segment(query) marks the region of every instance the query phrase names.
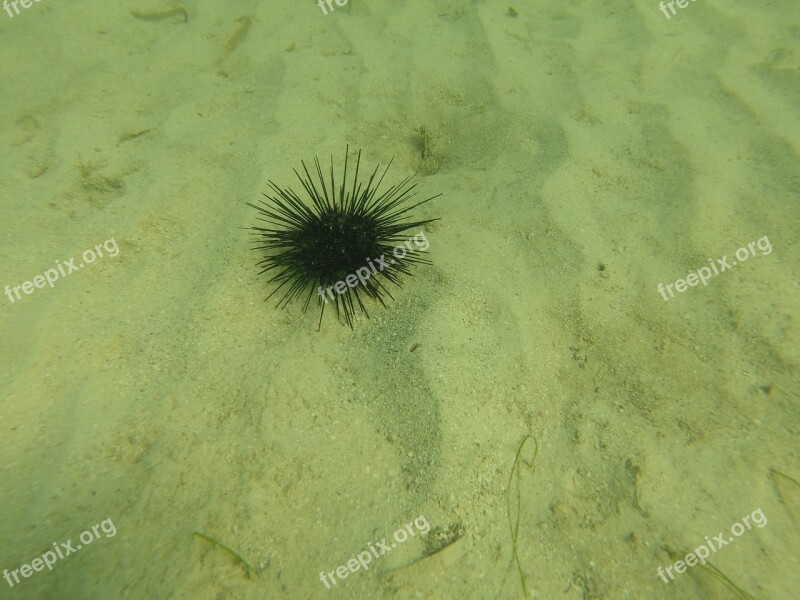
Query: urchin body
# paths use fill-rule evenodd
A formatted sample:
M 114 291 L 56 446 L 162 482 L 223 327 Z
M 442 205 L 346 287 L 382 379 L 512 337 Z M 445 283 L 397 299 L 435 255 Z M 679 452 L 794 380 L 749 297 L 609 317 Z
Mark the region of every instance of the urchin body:
M 270 180 L 271 195 L 266 194 L 260 205 L 247 204 L 259 211 L 260 217 L 268 226 L 251 228 L 258 244 L 255 248 L 266 253 L 258 265 L 262 267 L 261 273 L 274 273 L 269 281 L 279 283 L 267 299 L 282 289 L 286 289 L 278 305 L 285 306 L 292 300 L 305 295 L 304 311 L 316 293 L 321 306 L 320 323 L 327 303 L 333 299 L 337 314 L 351 327 L 356 305 L 368 316 L 362 295 L 376 300 L 385 306 L 384 296 L 392 297 L 383 280 L 400 286 L 399 273 L 409 274 L 411 265 L 430 262 L 424 258 L 424 249 L 386 259 L 404 238 L 401 234 L 438 219 L 409 220 L 409 211 L 439 196 L 433 196 L 412 204 L 415 186 L 410 176 L 379 194 L 379 188 L 391 164 L 378 177 L 379 165 L 366 181 L 359 181 L 360 150 L 357 157 L 353 182 L 348 182 L 347 172 L 348 158 L 346 151 L 341 183 L 337 187 L 332 158 L 329 179 L 325 179 L 319 160 L 314 158 L 316 181 L 302 162 L 303 174 L 295 172 L 310 200 L 309 206 L 290 188 L 281 188 Z M 376 261 L 382 268 L 375 268 Z

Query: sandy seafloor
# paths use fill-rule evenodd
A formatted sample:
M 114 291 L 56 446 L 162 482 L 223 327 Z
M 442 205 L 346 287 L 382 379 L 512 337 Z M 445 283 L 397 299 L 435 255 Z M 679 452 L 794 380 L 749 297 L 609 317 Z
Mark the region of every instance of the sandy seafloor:
M 313 1 L 254 1 L 42 0 L 13 18 L 0 11 L 1 284 L 14 286 L 113 237 L 120 251 L 12 303 L 0 294 L 2 416 L 0 420 L 0 569 L 13 570 L 109 518 L 116 530 L 11 587 L 0 578 L 0 599 L 525 598 L 550 599 L 792 599 L 800 586 L 800 457 L 798 453 L 800 157 L 800 7 L 792 0 L 766 2 L 694 1 L 667 20 L 654 1 L 356 0 L 326 16 Z M 317 333 L 318 310 L 263 302 L 270 290 L 244 228 L 257 224 L 250 207 L 271 180 L 300 189 L 291 170 L 317 155 L 341 165 L 346 144 L 368 167 L 394 159 L 390 183 L 417 171 L 421 194 L 444 194 L 417 214 L 442 219 L 425 229 L 433 265 L 418 268 L 385 308 L 370 305 L 371 319 L 358 318 L 353 331 L 328 316 Z M 728 588 L 710 569 L 694 565 L 665 584 L 656 572 L 759 509 L 766 519 L 711 555 L 709 563 L 739 588 Z M 327 589 L 319 578 L 420 516 L 432 527 Z M 656 289 L 766 236 L 772 248 L 666 301 Z M 192 534 L 197 530 L 226 544 L 253 566 L 250 574 L 225 551 Z M 515 455 L 526 434 L 534 436 L 525 446 L 510 490 Z M 518 523 L 516 568 L 508 514 Z

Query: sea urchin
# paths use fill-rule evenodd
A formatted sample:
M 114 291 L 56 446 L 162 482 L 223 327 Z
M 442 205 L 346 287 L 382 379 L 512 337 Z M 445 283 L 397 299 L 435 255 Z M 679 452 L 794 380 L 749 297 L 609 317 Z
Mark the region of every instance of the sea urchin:
M 334 303 L 337 315 L 352 328 L 356 305 L 368 317 L 364 296 L 371 298 L 385 306 L 384 296 L 392 297 L 383 280 L 400 286 L 399 273 L 410 275 L 410 267 L 415 264 L 431 264 L 424 256 L 429 245 L 422 231 L 413 237 L 414 247 L 402 233 L 439 219 L 410 220 L 409 212 L 442 194 L 411 203 L 416 193 L 412 175 L 382 192 L 378 191 L 391 163 L 379 174 L 379 164 L 366 181 L 359 181 L 361 151 L 357 157 L 352 183 L 347 184 L 348 150 L 346 150 L 341 181 L 337 189 L 332 156 L 329 182 L 323 174 L 319 160 L 315 157 L 316 182 L 302 160 L 303 175 L 294 170 L 311 201 L 310 207 L 290 188 L 281 188 L 270 180 L 271 195 L 264 194 L 266 201 L 260 200 L 258 205 L 246 203 L 260 213 L 259 220 L 268 224 L 251 228 L 256 244 L 255 249 L 266 253 L 258 264 L 262 269 L 259 274 L 274 272 L 269 281 L 279 284 L 266 299 L 285 289 L 277 307 L 284 307 L 291 301 L 305 294 L 304 312 L 316 294 L 321 307 L 319 327 L 328 301 Z

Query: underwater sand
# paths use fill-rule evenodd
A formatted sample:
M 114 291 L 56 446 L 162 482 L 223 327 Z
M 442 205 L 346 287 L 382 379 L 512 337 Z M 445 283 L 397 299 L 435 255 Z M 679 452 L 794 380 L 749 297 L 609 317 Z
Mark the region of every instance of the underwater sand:
M 0 11 L 0 198 L 3 204 L 2 285 L 16 286 L 112 237 L 120 251 L 15 301 L 0 293 L 2 416 L 0 420 L 0 570 L 13 570 L 109 518 L 116 530 L 11 587 L 0 578 L 0 599 L 526 598 L 547 599 L 659 599 L 794 598 L 800 582 L 800 414 L 800 207 L 800 8 L 790 0 L 756 3 L 696 0 L 667 20 L 654 1 L 354 0 L 326 15 L 311 1 L 40 1 L 11 18 Z M 299 189 L 292 170 L 315 155 L 341 166 L 346 144 L 369 166 L 394 159 L 389 184 L 419 170 L 420 193 L 444 195 L 419 211 L 420 218 L 442 218 L 425 229 L 433 265 L 417 268 L 385 309 L 376 304 L 351 330 L 328 315 L 317 333 L 318 310 L 276 309 L 245 228 L 256 223 L 251 203 L 274 181 Z M 711 555 L 709 562 L 744 592 L 735 591 L 697 565 L 665 584 L 656 572 L 759 509 L 767 520 Z M 327 590 L 320 578 L 421 515 L 430 527 Z M 772 248 L 665 301 L 657 289 L 765 237 Z M 218 539 L 252 565 L 249 574 L 233 556 L 192 532 Z M 517 569 L 508 512 L 516 531 Z

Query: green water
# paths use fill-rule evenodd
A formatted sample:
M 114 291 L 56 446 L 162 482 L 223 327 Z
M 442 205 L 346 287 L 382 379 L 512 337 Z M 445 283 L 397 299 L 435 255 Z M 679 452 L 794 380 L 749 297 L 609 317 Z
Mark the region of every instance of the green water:
M 797 452 L 800 345 L 800 177 L 800 9 L 788 0 L 749 5 L 718 0 L 612 2 L 455 0 L 293 1 L 17 0 L 0 9 L 0 200 L 3 204 L 0 297 L 0 599 L 261 599 L 265 598 L 631 600 L 746 598 L 792 600 L 800 584 L 800 460 Z M 355 305 L 352 330 L 328 304 L 320 326 L 319 298 L 279 306 L 251 235 L 261 194 L 289 187 L 311 205 L 294 172 L 318 156 L 326 178 L 331 160 L 338 179 L 347 147 L 352 162 L 362 150 L 360 182 L 393 159 L 381 191 L 415 174 L 417 200 L 442 195 L 408 213 L 409 221 L 440 219 L 402 233 L 405 240 L 423 234 L 431 264 L 418 264 L 387 286 L 384 303 L 362 296 L 369 318 Z

